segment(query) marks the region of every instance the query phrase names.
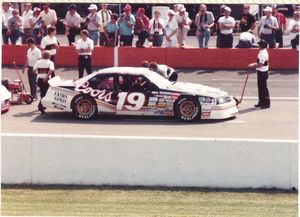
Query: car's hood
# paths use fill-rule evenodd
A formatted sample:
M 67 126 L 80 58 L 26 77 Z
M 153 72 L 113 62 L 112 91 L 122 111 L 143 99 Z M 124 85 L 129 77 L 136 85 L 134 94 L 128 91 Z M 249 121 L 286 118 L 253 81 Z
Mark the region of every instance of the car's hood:
M 170 90 L 182 92 L 191 94 L 195 95 L 199 95 L 204 96 L 216 98 L 217 97 L 221 97 L 228 96 L 228 93 L 217 88 L 214 88 L 207 86 L 199 84 L 184 82 L 177 82 L 167 87 L 169 88 L 166 89 Z
M 49 80 L 48 82 L 50 86 L 55 86 L 53 87 L 57 86 L 70 87 L 74 87 L 76 82 L 75 80 L 64 80 L 61 78 L 59 77 L 61 76 L 55 76 L 55 77 Z
M 1 97 L 1 102 L 2 102 L 10 98 L 11 97 L 11 93 L 9 92 L 5 86 L 1 85 L 0 93 Z

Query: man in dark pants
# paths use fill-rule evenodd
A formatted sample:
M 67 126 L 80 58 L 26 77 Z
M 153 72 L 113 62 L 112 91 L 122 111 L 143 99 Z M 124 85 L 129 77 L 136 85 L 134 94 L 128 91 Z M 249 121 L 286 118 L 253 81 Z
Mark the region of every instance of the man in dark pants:
M 258 55 L 257 62 L 249 64 L 247 68 L 256 68 L 257 73 L 257 77 L 258 89 L 259 100 L 258 104 L 255 105 L 256 108 L 267 109 L 265 108 L 270 108 L 270 102 L 269 91 L 267 85 L 268 74 L 269 66 L 268 59 L 269 61 L 269 57 L 266 47 L 267 49 L 267 42 L 264 40 L 262 40 L 258 43 L 259 47 L 259 51 Z
M 89 32 L 86 30 L 82 30 L 80 33 L 81 39 L 78 40 L 76 46 L 76 51 L 77 51 L 79 55 L 78 60 L 78 64 L 79 78 L 82 78 L 84 73 L 84 69 L 86 69 L 88 75 L 92 73 L 92 61 L 91 57 L 94 46 L 94 42 L 89 37 Z
M 27 41 L 29 48 L 27 52 L 27 59 L 22 71 L 24 73 L 26 68 L 28 67 L 28 72 L 27 70 L 28 76 L 28 78 L 30 89 L 31 94 L 34 100 L 34 102 L 37 98 L 36 87 L 37 76 L 34 72 L 33 74 L 33 68 L 35 64 L 41 57 L 41 51 L 37 48 L 35 44 L 35 40 L 32 38 L 27 39 Z

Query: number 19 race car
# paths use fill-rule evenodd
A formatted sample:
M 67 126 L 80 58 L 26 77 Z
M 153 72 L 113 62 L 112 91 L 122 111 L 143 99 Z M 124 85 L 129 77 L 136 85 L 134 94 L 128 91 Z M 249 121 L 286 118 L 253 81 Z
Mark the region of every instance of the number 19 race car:
M 157 73 L 146 68 L 132 67 L 113 67 L 100 70 L 75 81 L 71 80 L 63 80 L 58 76 L 49 80 L 50 86 L 45 97 L 41 100 L 44 106 L 58 109 L 66 111 L 72 111 L 75 116 L 80 119 L 90 119 L 99 114 L 132 115 L 167 116 L 174 116 L 183 121 L 192 121 L 198 119 L 225 119 L 236 116 L 238 112 L 236 100 L 225 92 L 218 89 L 198 84 L 179 82 L 172 82 Z

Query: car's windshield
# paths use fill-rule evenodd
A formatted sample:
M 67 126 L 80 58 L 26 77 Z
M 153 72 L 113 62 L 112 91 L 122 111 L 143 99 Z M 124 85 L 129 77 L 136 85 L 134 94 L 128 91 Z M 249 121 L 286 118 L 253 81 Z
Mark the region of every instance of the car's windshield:
M 147 75 L 146 75 L 149 80 L 153 83 L 160 88 L 164 88 L 169 87 L 172 83 L 167 79 L 157 73 L 153 72 L 154 73 L 147 73 Z

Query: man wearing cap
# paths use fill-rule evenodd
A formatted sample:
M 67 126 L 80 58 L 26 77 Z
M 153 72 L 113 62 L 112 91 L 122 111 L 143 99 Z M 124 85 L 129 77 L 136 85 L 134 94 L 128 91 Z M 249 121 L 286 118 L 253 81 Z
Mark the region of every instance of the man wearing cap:
M 31 27 L 33 30 L 33 37 L 37 45 L 40 45 L 42 38 L 44 34 L 42 26 L 43 26 L 43 20 L 41 16 L 40 15 L 41 9 L 37 7 L 36 6 L 33 10 L 33 14 L 32 18 Z
M 138 36 L 138 40 L 136 43 L 136 47 L 144 47 L 145 40 L 150 37 L 149 30 L 149 19 L 145 14 L 145 9 L 143 8 L 138 8 L 137 15 L 136 23 L 135 25 Z
M 93 4 L 91 4 L 88 9 L 89 9 L 90 12 L 88 16 L 87 15 L 87 20 L 88 26 L 87 24 L 87 29 L 89 33 L 89 37 L 93 40 L 94 44 L 94 46 L 96 46 L 100 37 L 99 29 L 100 27 L 100 17 L 97 13 L 98 7 L 97 9 L 97 5 Z
M 24 4 L 25 10 L 24 10 L 22 15 L 23 25 L 22 43 L 23 44 L 25 44 L 27 40 L 27 39 L 32 37 L 32 29 L 30 23 L 32 22 L 32 18 L 33 14 L 31 3 L 26 3 Z
M 3 42 L 4 44 L 8 44 L 9 43 L 8 34 L 7 35 L 8 29 L 7 23 L 8 19 L 12 16 L 12 13 L 14 9 L 10 6 L 11 4 L 7 2 L 3 2 L 2 5 L 2 34 Z
M 98 14 L 100 18 L 100 45 L 103 46 L 104 46 L 105 41 L 106 37 L 105 34 L 104 29 L 106 25 L 110 20 L 111 19 L 112 11 L 108 9 L 108 4 L 101 4 L 101 9 L 98 13 Z
M 189 14 L 184 6 L 184 5 L 181 4 L 177 6 L 178 12 L 176 12 L 175 17 L 178 23 L 177 39 L 178 41 L 179 47 L 182 48 L 185 46 L 185 40 L 187 36 L 188 31 L 190 30 L 190 26 L 192 22 L 189 17 Z
M 178 23 L 175 17 L 175 13 L 173 10 L 169 10 L 168 14 L 168 18 L 165 24 L 164 33 L 166 41 L 166 47 L 177 47 L 177 37 Z
M 254 69 L 255 68 L 257 72 L 257 77 L 258 91 L 259 99 L 258 103 L 254 106 L 257 108 L 265 109 L 270 108 L 270 102 L 269 91 L 267 85 L 268 74 L 269 66 L 269 57 L 266 47 L 267 49 L 267 43 L 266 41 L 262 39 L 259 43 L 258 41 L 259 49 L 259 54 L 258 52 L 257 62 L 252 63 L 248 65 L 248 68 Z
M 122 14 L 121 15 L 118 21 L 120 28 L 119 27 L 120 37 L 120 45 L 127 46 L 132 46 L 135 22 L 136 22 L 134 15 L 131 13 L 132 7 L 128 4 L 127 4 L 124 9 L 124 13 Z
M 219 48 L 232 48 L 233 46 L 233 29 L 235 25 L 235 20 L 234 18 L 230 16 L 231 10 L 231 8 L 227 6 L 224 9 L 224 16 L 222 17 L 218 20 L 220 31 L 220 37 L 219 44 Z
M 286 19 L 284 15 L 282 13 L 278 12 L 277 6 L 275 5 L 273 5 L 272 8 L 272 16 L 274 16 L 277 20 L 279 29 L 275 30 L 275 42 L 279 44 L 278 47 L 281 48 L 283 47 L 283 34 L 286 30 Z
M 56 10 L 50 9 L 50 5 L 49 3 L 45 3 L 43 6 L 43 10 L 40 15 L 42 17 L 43 21 L 44 36 L 48 35 L 47 34 L 47 28 L 51 26 L 53 26 L 54 27 L 57 23 L 57 15 L 55 11 Z
M 279 28 L 278 25 L 277 19 L 273 16 L 272 15 L 272 9 L 270 6 L 266 6 L 264 10 L 265 16 L 261 17 L 261 19 L 258 26 L 258 34 L 260 38 L 265 40 L 269 46 L 269 48 L 275 48 L 276 46 L 274 31 L 278 29 Z
M 71 4 L 65 18 L 65 22 L 62 23 L 64 24 L 66 31 L 65 35 L 66 34 L 68 39 L 69 45 L 73 45 L 75 41 L 75 36 L 79 33 L 80 29 L 80 21 L 81 17 L 80 16 L 77 12 L 77 8 L 76 5 L 72 4 Z

